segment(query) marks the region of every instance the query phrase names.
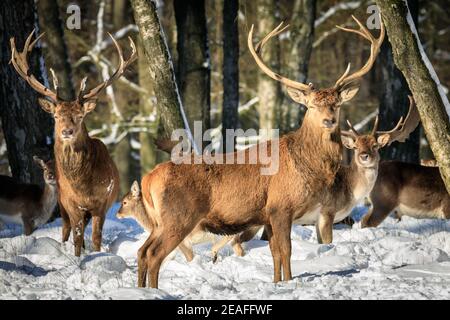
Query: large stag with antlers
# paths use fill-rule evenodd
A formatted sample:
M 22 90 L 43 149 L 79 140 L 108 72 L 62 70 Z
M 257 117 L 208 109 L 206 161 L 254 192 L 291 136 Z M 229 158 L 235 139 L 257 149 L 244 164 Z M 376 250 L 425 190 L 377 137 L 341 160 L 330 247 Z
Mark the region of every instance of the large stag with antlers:
M 336 173 L 340 167 L 342 148 L 339 126 L 339 106 L 355 96 L 359 86 L 358 80 L 370 70 L 378 53 L 385 34 L 383 24 L 378 40 L 374 36 L 355 18 L 361 30 L 343 29 L 358 34 L 371 42 L 370 57 L 365 65 L 357 72 L 349 75 L 349 66 L 332 88 L 316 89 L 312 86 L 288 79 L 271 71 L 261 59 L 261 51 L 268 40 L 287 29 L 281 24 L 271 32 L 254 48 L 253 43 L 253 25 L 248 36 L 248 47 L 259 67 L 269 76 L 285 85 L 289 94 L 293 100 L 308 107 L 302 126 L 298 130 L 279 139 L 266 142 L 233 154 L 248 159 L 250 153 L 256 148 L 268 148 L 270 154 L 279 148 L 279 171 L 273 175 L 262 175 L 259 170 L 264 167 L 263 163 L 224 165 L 203 163 L 194 165 L 169 162 L 159 165 L 142 179 L 142 192 L 145 206 L 153 219 L 154 230 L 138 252 L 138 286 L 144 286 L 149 272 L 149 286 L 157 288 L 159 270 L 163 260 L 173 250 L 197 227 L 218 234 L 235 234 L 255 225 L 265 225 L 268 231 L 269 241 L 274 263 L 274 282 L 281 281 L 281 270 L 286 281 L 292 279 L 290 266 L 291 248 L 290 233 L 292 220 L 311 209 L 315 204 L 322 201 L 328 189 L 333 185 Z M 191 159 L 191 163 L 199 163 Z M 193 159 L 197 155 L 190 155 Z
M 83 244 L 84 229 L 92 217 L 93 223 L 92 230 L 93 248 L 96 252 L 101 250 L 102 230 L 106 212 L 117 198 L 119 185 L 119 178 L 117 169 L 109 154 L 105 145 L 98 139 L 90 138 L 84 122 L 84 117 L 95 109 L 98 95 L 108 86 L 121 76 L 125 70 L 137 57 L 134 42 L 129 38 L 132 51 L 130 58 L 124 62 L 122 50 L 114 38 L 110 36 L 117 50 L 120 59 L 117 71 L 107 80 L 87 92 L 86 87 L 86 77 L 82 80 L 78 96 L 75 101 L 63 101 L 58 95 L 58 80 L 52 71 L 55 91 L 51 90 L 39 82 L 30 72 L 27 57 L 37 42 L 44 34 L 31 41 L 35 31 L 33 30 L 26 40 L 22 52 L 17 51 L 14 38 L 11 39 L 12 63 L 15 69 L 24 80 L 35 90 L 46 98 L 39 98 L 39 104 L 47 112 L 53 115 L 55 122 L 55 143 L 54 147 L 57 183 L 59 194 L 58 201 L 63 222 L 62 240 L 67 242 L 72 228 L 76 256 L 80 256 Z

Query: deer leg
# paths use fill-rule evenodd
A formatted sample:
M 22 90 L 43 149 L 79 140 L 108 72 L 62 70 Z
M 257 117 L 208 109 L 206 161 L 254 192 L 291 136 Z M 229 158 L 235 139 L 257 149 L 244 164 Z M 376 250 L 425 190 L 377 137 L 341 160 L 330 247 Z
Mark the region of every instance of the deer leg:
M 269 241 L 269 247 L 270 247 L 273 259 L 274 269 L 274 283 L 281 281 L 281 253 L 272 231 L 272 227 L 270 225 L 266 225 L 265 228 Z
M 101 251 L 102 235 L 102 230 L 105 219 L 105 215 L 95 215 L 94 217 L 93 215 L 92 230 L 93 250 L 96 251 Z
M 155 238 L 148 248 L 146 254 L 149 273 L 148 286 L 154 288 L 158 288 L 158 282 L 159 272 L 161 264 L 168 254 L 174 250 L 181 243 L 184 238 L 184 235 L 174 232 L 163 232 L 156 236 Z
M 152 244 L 156 237 L 157 231 L 154 229 L 144 243 L 139 249 L 137 254 L 138 270 L 138 287 L 145 287 L 145 285 L 147 277 L 147 265 L 146 252 L 149 246 Z
M 383 203 L 373 202 L 373 206 L 372 207 L 369 211 L 363 218 L 361 221 L 361 226 L 362 228 L 371 227 L 375 227 L 379 225 L 389 214 L 396 206 L 396 204 L 390 203 Z
M 81 254 L 82 244 L 83 246 L 84 230 L 85 227 L 84 222 L 84 217 L 82 216 L 73 221 L 72 228 L 73 232 L 73 236 L 75 251 L 75 256 L 79 257 Z
M 71 223 L 68 215 L 67 212 L 61 203 L 59 203 L 60 214 L 61 214 L 63 224 L 62 229 L 62 242 L 66 242 L 68 239 L 70 235 L 71 229 Z
M 212 254 L 212 259 L 213 263 L 216 263 L 217 259 L 217 255 L 220 250 L 229 242 L 234 238 L 234 235 L 230 235 L 232 236 L 224 236 L 218 241 L 214 244 L 211 250 Z
M 319 216 L 317 224 L 316 223 L 316 228 L 317 236 L 319 244 L 327 244 L 332 243 L 333 225 L 334 215 L 327 211 L 322 211 Z
M 178 247 L 186 258 L 187 262 L 191 262 L 193 259 L 193 255 L 194 257 L 192 246 L 189 242 L 185 240 L 180 243 Z
M 34 231 L 33 222 L 31 219 L 27 218 L 22 218 L 24 231 L 24 234 L 27 236 L 31 235 L 33 232 Z
M 286 281 L 292 280 L 291 265 L 291 236 L 290 238 L 292 223 L 290 218 L 287 219 L 271 219 L 272 235 L 272 239 L 274 239 L 277 244 L 278 248 L 280 252 L 281 262 L 283 273 L 283 280 Z

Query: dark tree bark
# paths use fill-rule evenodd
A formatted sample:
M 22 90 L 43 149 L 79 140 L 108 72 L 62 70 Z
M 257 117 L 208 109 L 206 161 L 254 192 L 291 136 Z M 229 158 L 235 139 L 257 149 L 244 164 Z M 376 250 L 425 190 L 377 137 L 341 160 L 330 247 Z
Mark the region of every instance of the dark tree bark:
M 59 82 L 59 90 L 58 95 L 65 100 L 71 101 L 75 99 L 75 94 L 72 79 L 72 72 L 68 57 L 67 48 L 64 38 L 64 26 L 59 16 L 59 10 L 57 0 L 39 0 L 37 3 L 39 22 L 40 27 L 46 34 L 44 41 L 46 42 L 47 46 L 44 53 L 48 61 L 51 61 L 51 66 L 57 75 Z
M 407 19 L 408 13 L 408 8 L 403 0 L 375 0 L 380 9 L 393 50 L 394 58 L 395 63 L 406 79 L 415 99 L 426 135 L 440 168 L 440 172 L 448 192 L 450 193 L 450 127 L 449 118 L 445 108 L 444 99 L 448 102 L 446 97 L 440 95 L 438 86 L 424 62 L 416 37 L 412 31 Z
M 290 79 L 294 79 L 305 84 L 308 77 L 308 67 L 312 51 L 312 47 L 314 38 L 314 24 L 316 17 L 316 0 L 295 0 L 293 7 L 289 30 L 291 34 L 289 41 L 289 49 L 287 61 L 285 65 L 283 74 L 286 74 Z M 282 109 L 283 118 L 282 125 L 282 130 L 285 132 L 299 127 L 300 121 L 300 106 L 287 97 L 284 97 Z
M 405 78 L 395 65 L 391 45 L 388 40 L 385 40 L 381 48 L 378 64 L 381 72 L 380 90 L 379 101 L 380 99 L 379 113 L 381 121 L 380 126 L 380 130 L 390 130 L 395 126 L 401 116 L 405 115 L 408 109 L 409 102 L 408 97 L 411 93 Z M 383 160 L 397 160 L 406 162 L 419 163 L 420 139 L 420 125 L 409 137 L 404 143 L 394 142 L 391 146 L 381 149 L 381 156 Z M 408 0 L 409 7 L 416 26 L 418 21 L 418 0 Z
M 158 111 L 161 116 L 163 129 L 162 138 L 170 138 L 173 130 L 185 127 L 180 109 L 181 107 L 178 90 L 173 68 L 165 39 L 157 13 L 155 1 L 149 0 L 131 0 L 135 21 L 138 27 L 144 51 L 148 64 L 148 71 L 154 86 L 153 87 L 157 101 Z
M 9 62 L 11 58 L 10 44 L 9 39 L 15 36 L 17 49 L 22 50 L 26 38 L 37 25 L 35 4 L 33 0 L 17 1 L 13 0 L 0 1 L 0 72 L 2 79 L 0 83 L 0 114 L 7 146 L 9 162 L 13 176 L 23 182 L 43 183 L 42 172 L 40 168 L 34 164 L 33 155 L 38 155 L 47 159 L 51 158 L 53 141 L 53 119 L 39 107 L 37 99 L 38 95 L 17 73 Z M 29 55 L 29 62 L 31 71 L 42 83 L 44 68 L 40 49 L 36 47 Z
M 239 124 L 238 112 L 239 100 L 239 43 L 238 18 L 239 0 L 226 0 L 223 5 L 223 91 L 222 127 L 222 134 L 224 146 L 224 151 L 227 151 L 226 129 L 237 129 Z M 235 146 L 235 139 L 234 139 L 228 143 Z
M 205 5 L 204 0 L 174 0 L 174 5 L 177 28 L 177 42 L 178 60 L 177 79 L 183 104 L 188 118 L 190 128 L 192 129 L 195 121 L 202 121 L 203 130 L 210 128 L 210 68 L 205 10 Z

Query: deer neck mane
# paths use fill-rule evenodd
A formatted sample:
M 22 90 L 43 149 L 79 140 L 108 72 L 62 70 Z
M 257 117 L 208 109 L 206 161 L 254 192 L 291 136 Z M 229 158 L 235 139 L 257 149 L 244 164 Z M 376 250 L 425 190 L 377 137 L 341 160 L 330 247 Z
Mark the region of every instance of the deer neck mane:
M 56 184 L 50 184 L 46 183 L 43 192 L 40 202 L 41 207 L 44 212 L 50 216 L 52 214 L 57 202 L 57 197 Z
M 320 180 L 328 186 L 332 185 L 336 174 L 340 167 L 342 156 L 342 147 L 339 127 L 332 131 L 327 131 L 314 125 L 307 112 L 301 127 L 295 132 L 291 136 L 289 148 L 290 153 L 298 170 L 299 170 L 311 177 L 314 181 Z
M 134 214 L 134 216 L 139 224 L 148 232 L 151 232 L 153 228 L 153 222 L 146 210 L 143 200 L 141 200 L 138 205 L 136 210 Z
M 350 165 L 347 170 L 349 183 L 353 192 L 355 198 L 362 198 L 368 195 L 368 194 L 372 189 L 377 179 L 378 173 L 378 162 L 372 167 L 364 167 L 357 165 L 356 161 L 354 156 Z
M 87 129 L 84 123 L 82 125 L 81 132 L 75 137 L 73 141 L 68 142 L 64 142 L 58 137 L 55 142 L 55 158 L 57 163 L 62 169 L 65 175 L 69 177 L 78 177 L 82 172 L 86 170 L 89 165 L 92 164 L 91 158 L 95 156 L 91 151 L 91 147 L 92 139 L 89 137 Z

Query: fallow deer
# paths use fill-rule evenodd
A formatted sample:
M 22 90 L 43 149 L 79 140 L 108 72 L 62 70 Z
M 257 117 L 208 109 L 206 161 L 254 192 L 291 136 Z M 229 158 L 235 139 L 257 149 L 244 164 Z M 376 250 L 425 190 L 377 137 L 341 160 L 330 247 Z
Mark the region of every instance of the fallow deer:
M 299 129 L 276 140 L 269 141 L 235 153 L 234 157 L 243 156 L 248 159 L 250 153 L 259 148 L 268 148 L 268 154 L 279 147 L 279 171 L 273 175 L 262 175 L 259 170 L 265 166 L 260 161 L 253 165 L 247 164 L 232 164 L 228 165 L 208 164 L 199 159 L 200 164 L 176 164 L 172 162 L 166 162 L 157 166 L 142 179 L 142 192 L 146 208 L 153 218 L 155 228 L 138 252 L 138 283 L 141 287 L 145 285 L 148 269 L 149 275 L 149 286 L 158 288 L 158 275 L 162 261 L 198 226 L 203 229 L 216 234 L 235 234 L 245 230 L 254 225 L 265 225 L 269 232 L 269 241 L 274 263 L 274 282 L 280 281 L 282 269 L 285 281 L 292 279 L 290 266 L 291 248 L 290 233 L 292 220 L 310 210 L 312 206 L 321 201 L 334 181 L 335 175 L 340 166 L 342 149 L 339 126 L 339 109 L 341 104 L 353 98 L 359 88 L 358 80 L 371 69 L 378 53 L 385 34 L 384 25 L 381 25 L 380 37 L 377 39 L 355 18 L 361 30 L 343 29 L 347 31 L 356 33 L 371 42 L 370 58 L 359 71 L 349 75 L 350 68 L 339 78 L 333 87 L 325 89 L 315 89 L 312 84 L 308 85 L 291 80 L 273 72 L 261 59 L 261 50 L 269 39 L 283 32 L 286 28 L 280 24 L 254 47 L 253 42 L 253 25 L 248 36 L 248 46 L 251 54 L 262 71 L 269 76 L 285 85 L 290 96 L 293 100 L 308 107 L 302 125 Z M 191 154 L 191 163 L 199 163 L 192 159 L 198 156 Z
M 64 101 L 58 96 L 57 79 L 53 73 L 53 79 L 56 93 L 42 84 L 31 74 L 27 60 L 27 56 L 37 42 L 43 35 L 43 33 L 32 42 L 33 30 L 26 40 L 22 53 L 17 51 L 14 38 L 11 39 L 12 63 L 17 72 L 33 89 L 46 98 L 39 98 L 39 104 L 45 111 L 53 115 L 55 122 L 55 142 L 54 149 L 56 168 L 56 176 L 59 193 L 58 202 L 63 222 L 62 235 L 62 242 L 68 241 L 71 229 L 73 229 L 73 235 L 75 255 L 80 257 L 85 228 L 92 216 L 93 224 L 92 228 L 93 248 L 96 252 L 101 250 L 102 232 L 106 212 L 116 199 L 119 191 L 119 178 L 117 169 L 106 148 L 101 140 L 89 137 L 84 121 L 85 116 L 95 109 L 98 95 L 108 86 L 121 76 L 125 70 L 137 58 L 135 44 L 129 37 L 132 53 L 128 60 L 124 61 L 122 50 L 114 38 L 109 34 L 119 55 L 119 67 L 110 78 L 86 93 L 86 77 L 81 82 L 79 93 L 77 99 L 73 101 Z
M 33 156 L 34 161 L 42 168 L 45 185 L 43 189 L 39 185 L 31 184 L 19 183 L 11 177 L 0 175 L 0 220 L 22 224 L 26 235 L 32 234 L 34 230 L 47 222 L 50 218 L 57 204 L 57 191 L 55 174 L 54 169 L 54 163 L 52 160 L 45 162 L 36 156 Z
M 352 209 L 369 195 L 377 179 L 380 158 L 378 150 L 383 147 L 390 144 L 395 141 L 404 142 L 420 122 L 420 118 L 412 97 L 409 97 L 410 100 L 409 111 L 405 119 L 401 118 L 395 127 L 389 131 L 377 131 L 378 123 L 378 117 L 376 118 L 374 126 L 370 134 L 364 135 L 359 134 L 347 120 L 350 131 L 341 131 L 342 144 L 347 148 L 355 151 L 350 166 L 341 166 L 337 173 L 333 184 L 323 202 L 317 205 L 318 206 L 295 221 L 295 223 L 309 225 L 315 224 L 319 243 L 332 243 L 332 228 L 333 224 L 342 221 L 350 215 Z M 239 244 L 248 241 L 253 238 L 260 228 L 254 227 L 234 237 L 234 243 Z
M 154 229 L 153 220 L 151 214 L 146 210 L 138 181 L 134 181 L 129 192 L 124 197 L 121 203 L 121 205 L 116 215 L 118 219 L 129 218 L 135 219 L 149 234 Z M 218 251 L 228 243 L 233 240 L 234 236 L 225 236 L 216 242 L 215 236 L 204 230 L 200 230 L 197 226 L 179 245 L 178 247 L 185 257 L 188 262 L 192 261 L 194 255 L 192 245 L 205 242 L 212 242 L 214 244 L 211 250 L 213 259 L 216 263 Z M 243 256 L 243 251 L 241 245 L 232 243 L 232 246 L 235 252 L 239 256 Z
M 388 161 L 380 163 L 378 178 L 372 191 L 369 197 L 369 201 L 371 204 L 369 211 L 363 218 L 361 222 L 361 227 L 377 227 L 390 213 L 394 213 L 399 220 L 405 215 L 419 219 L 450 219 L 450 196 L 447 191 L 439 171 L 439 167 L 427 166 L 422 166 L 417 164 L 394 161 Z

